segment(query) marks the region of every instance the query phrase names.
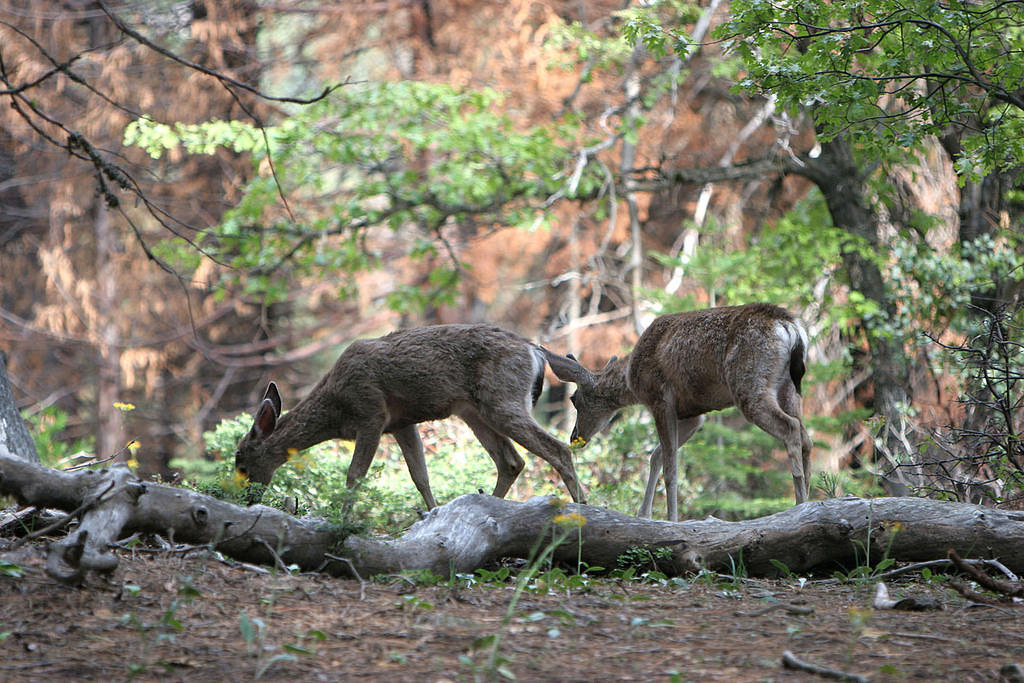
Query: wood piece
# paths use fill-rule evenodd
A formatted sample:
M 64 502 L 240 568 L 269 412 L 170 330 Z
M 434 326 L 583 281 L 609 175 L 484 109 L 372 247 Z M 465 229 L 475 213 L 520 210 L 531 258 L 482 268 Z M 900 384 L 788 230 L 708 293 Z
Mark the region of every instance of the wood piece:
M 811 673 L 827 678 L 845 681 L 850 681 L 854 683 L 868 683 L 867 677 L 842 671 L 835 669 L 813 664 L 797 658 L 793 653 L 787 650 L 783 653 L 782 660 L 784 667 L 795 670 L 805 671 Z
M 85 557 L 86 571 L 111 569 L 105 548 L 118 539 L 136 532 L 164 534 L 179 543 L 206 544 L 240 561 L 269 564 L 279 561 L 306 570 L 348 575 L 353 570 L 363 577 L 403 570 L 426 569 L 445 576 L 451 571 L 469 572 L 508 557 L 529 558 L 538 543 L 550 542 L 556 514 L 579 514 L 587 520 L 581 528 L 571 531 L 554 554 L 557 560 L 574 565 L 579 558 L 590 566 L 615 567 L 617 558 L 631 548 L 669 549 L 669 557 L 659 560 L 659 570 L 671 576 L 699 570 L 726 571 L 741 561 L 749 576 L 776 576 L 780 572 L 772 560 L 783 563 L 791 572 L 805 572 L 822 565 L 856 567 L 868 546 L 871 558 L 916 562 L 945 558 L 949 548 L 973 557 L 996 558 L 1013 572 L 1024 573 L 1024 512 L 913 498 L 860 499 L 851 497 L 809 502 L 763 518 L 733 522 L 712 518 L 677 522 L 643 519 L 590 505 L 564 504 L 549 496 L 518 503 L 481 494 L 468 494 L 431 511 L 398 539 L 344 537 L 326 527 L 321 519 L 298 518 L 265 506 L 242 507 L 185 489 L 139 481 L 124 468 L 66 473 L 15 458 L 0 446 L 0 494 L 14 495 L 25 504 L 73 510 L 94 495 L 102 500 L 84 514 L 81 526 L 87 533 L 56 548 L 73 572 L 55 568 L 56 576 L 78 580 L 73 565 Z M 330 560 L 328 553 L 347 558 L 347 562 Z

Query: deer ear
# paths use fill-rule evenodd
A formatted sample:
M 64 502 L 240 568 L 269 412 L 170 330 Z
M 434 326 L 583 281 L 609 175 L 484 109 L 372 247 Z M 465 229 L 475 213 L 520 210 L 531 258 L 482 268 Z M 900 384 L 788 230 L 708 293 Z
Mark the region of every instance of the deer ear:
M 556 376 L 561 380 L 565 382 L 573 382 L 578 384 L 588 382 L 591 375 L 589 371 L 576 361 L 572 355 L 567 356 L 563 356 L 544 349 L 545 354 L 549 365 Z
M 277 413 L 274 405 L 270 398 L 265 398 L 257 412 L 251 431 L 255 437 L 262 439 L 270 435 L 275 430 L 277 422 Z
M 266 390 L 263 400 L 271 400 L 276 416 L 280 416 L 282 409 L 282 401 L 276 382 L 270 381 Z

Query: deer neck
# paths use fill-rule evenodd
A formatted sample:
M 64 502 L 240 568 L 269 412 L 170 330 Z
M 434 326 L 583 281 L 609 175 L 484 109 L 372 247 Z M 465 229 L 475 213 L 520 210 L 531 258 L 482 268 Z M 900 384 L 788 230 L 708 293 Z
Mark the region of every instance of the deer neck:
M 354 438 L 340 433 L 331 428 L 330 413 L 314 399 L 306 398 L 293 409 L 281 415 L 276 428 L 264 441 L 264 447 L 272 459 L 278 464 L 284 463 L 291 455 L 332 438 Z
M 620 407 L 624 407 L 640 403 L 638 398 L 629 385 L 628 372 L 630 361 L 630 354 L 623 357 L 614 359 L 597 375 L 595 385 L 599 393 L 615 403 Z

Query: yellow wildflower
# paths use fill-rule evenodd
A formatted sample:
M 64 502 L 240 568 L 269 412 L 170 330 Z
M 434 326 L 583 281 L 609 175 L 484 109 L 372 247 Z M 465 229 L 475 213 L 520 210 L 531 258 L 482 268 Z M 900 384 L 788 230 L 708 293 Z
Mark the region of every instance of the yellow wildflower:
M 123 412 L 128 412 L 135 409 L 135 406 L 130 403 L 117 401 L 113 403 L 113 407 Z
M 581 527 L 585 525 L 586 521 L 586 517 L 578 513 L 569 513 L 567 514 L 559 514 L 553 518 L 553 522 L 556 524 L 567 527 Z

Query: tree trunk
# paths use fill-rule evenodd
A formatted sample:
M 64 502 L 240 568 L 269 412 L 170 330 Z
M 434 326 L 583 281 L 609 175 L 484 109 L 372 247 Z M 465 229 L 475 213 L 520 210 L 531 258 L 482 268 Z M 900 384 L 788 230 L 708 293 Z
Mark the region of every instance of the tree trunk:
M 118 307 L 117 289 L 118 283 L 114 255 L 116 246 L 108 208 L 103 198 L 98 195 L 94 198 L 95 210 L 94 228 L 95 234 L 95 246 L 96 287 L 95 304 L 98 315 L 97 326 L 95 330 L 97 381 L 96 404 L 95 451 L 98 458 L 105 458 L 116 452 L 124 443 L 122 416 L 114 404 L 121 399 L 121 340 L 117 322 L 121 317 Z
M 637 547 L 653 551 L 659 571 L 672 575 L 703 569 L 735 571 L 742 566 L 751 577 L 781 573 L 774 559 L 794 573 L 875 564 L 885 557 L 911 561 L 941 559 L 951 547 L 965 557 L 996 558 L 1013 571 L 1024 574 L 1024 513 L 913 498 L 841 499 L 805 503 L 764 518 L 735 522 L 710 519 L 672 523 L 638 518 L 594 506 L 561 503 L 551 497 L 514 502 L 482 494 L 465 495 L 429 513 L 395 541 L 347 535 L 329 528 L 322 519 L 298 518 L 265 506 L 241 507 L 191 491 L 137 480 L 125 467 L 68 474 L 17 459 L 0 446 L 0 494 L 16 495 L 23 503 L 72 510 L 85 506 L 77 531 L 51 546 L 47 571 L 60 580 L 79 583 L 89 571 L 110 572 L 117 564 L 109 550 L 111 542 L 135 532 L 166 534 L 178 542 L 205 544 L 238 559 L 251 562 L 295 564 L 303 569 L 364 576 L 403 570 L 427 569 L 438 574 L 469 572 L 508 557 L 529 558 L 539 546 L 557 537 L 562 541 L 554 556 L 562 562 L 614 568 L 620 555 Z M 581 515 L 584 525 L 562 527 L 555 516 Z
M 958 235 L 961 246 L 987 235 L 995 236 L 1003 225 L 1019 225 L 1021 212 L 1017 203 L 1003 200 L 1016 184 L 1022 168 L 1018 166 L 1007 170 L 994 170 L 977 181 L 968 175 L 963 177 L 958 211 L 959 223 Z M 971 303 L 977 310 L 994 313 L 1003 305 L 1011 305 L 1022 290 L 1021 278 L 1008 273 L 992 273 L 992 287 L 985 290 L 976 290 L 971 292 Z M 988 124 L 971 115 L 963 125 L 951 125 L 938 137 L 941 144 L 953 164 L 962 160 L 965 151 L 961 140 L 966 131 L 984 128 Z
M 862 320 L 871 356 L 871 376 L 874 394 L 873 411 L 884 418 L 887 425 L 899 425 L 901 416 L 900 407 L 910 401 L 907 361 L 898 335 L 888 334 L 878 327 L 898 318 L 897 305 L 889 295 L 883 274 L 877 262 L 854 248 L 843 253 L 842 257 L 851 288 L 876 304 L 879 312 L 875 318 Z M 806 160 L 807 166 L 803 174 L 814 182 L 823 193 L 835 226 L 863 241 L 875 252 L 884 251 L 879 238 L 878 214 L 870 207 L 864 173 L 858 164 L 848 141 L 841 136 L 822 144 L 820 157 Z M 903 441 L 888 429 L 884 443 L 891 454 L 904 452 Z
M 5 354 L 0 350 L 0 447 L 4 447 L 11 453 L 18 457 L 34 462 L 39 462 L 39 458 L 32 438 L 19 412 L 8 382 Z

